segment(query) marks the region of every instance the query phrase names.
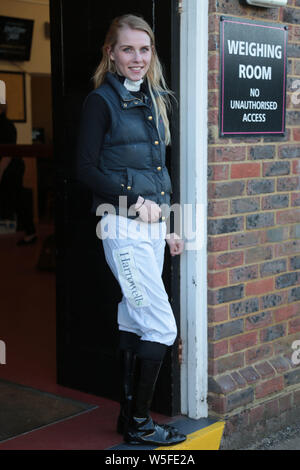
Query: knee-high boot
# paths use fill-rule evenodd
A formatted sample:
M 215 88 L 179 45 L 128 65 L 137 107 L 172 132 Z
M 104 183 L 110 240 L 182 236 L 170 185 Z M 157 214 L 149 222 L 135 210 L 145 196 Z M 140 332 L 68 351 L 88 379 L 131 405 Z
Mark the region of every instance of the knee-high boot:
M 162 361 L 140 358 L 140 375 L 136 390 L 133 414 L 130 424 L 127 430 L 124 434 L 124 440 L 129 443 L 133 444 L 170 445 L 176 444 L 185 440 L 186 436 L 180 433 L 173 427 L 166 425 L 160 425 L 154 422 L 149 414 L 151 405 L 156 383 L 162 363 Z
M 121 390 L 120 411 L 117 423 L 117 433 L 124 434 L 127 430 L 130 420 L 132 416 L 133 398 L 134 384 L 135 377 L 136 359 L 136 353 L 132 350 L 121 350 L 120 354 L 121 364 Z

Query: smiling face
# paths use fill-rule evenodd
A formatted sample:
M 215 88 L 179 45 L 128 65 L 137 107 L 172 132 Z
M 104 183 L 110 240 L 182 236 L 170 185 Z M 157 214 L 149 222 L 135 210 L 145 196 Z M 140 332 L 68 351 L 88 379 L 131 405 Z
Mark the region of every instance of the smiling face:
M 152 55 L 151 39 L 147 33 L 141 30 L 137 30 L 126 27 L 119 29 L 118 40 L 114 47 L 114 48 L 108 50 L 109 55 L 111 60 L 115 62 L 117 72 L 130 80 L 135 81 L 139 80 L 145 76 L 149 68 Z

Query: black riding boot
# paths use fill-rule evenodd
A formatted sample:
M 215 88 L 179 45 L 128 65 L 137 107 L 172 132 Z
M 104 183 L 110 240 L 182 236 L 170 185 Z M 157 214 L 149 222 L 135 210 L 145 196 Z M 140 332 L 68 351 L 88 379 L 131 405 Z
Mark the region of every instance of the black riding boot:
M 122 378 L 120 407 L 120 411 L 117 423 L 117 433 L 123 434 L 127 430 L 130 420 L 132 416 L 133 398 L 134 376 L 136 360 L 136 354 L 132 351 L 121 351 L 121 358 Z
M 124 434 L 124 440 L 131 444 L 145 444 L 166 446 L 177 444 L 186 440 L 186 436 L 180 433 L 173 427 L 166 425 L 159 425 L 153 421 L 149 414 L 150 408 L 157 379 L 162 363 L 162 361 L 140 358 L 140 376 L 136 391 L 135 402 L 133 416 L 130 422 L 128 429 Z
M 120 412 L 117 423 L 117 433 L 123 434 L 127 430 L 129 422 L 132 416 L 133 396 L 135 375 L 136 363 L 136 353 L 139 337 L 132 333 L 122 331 L 120 334 L 120 353 L 121 385 Z

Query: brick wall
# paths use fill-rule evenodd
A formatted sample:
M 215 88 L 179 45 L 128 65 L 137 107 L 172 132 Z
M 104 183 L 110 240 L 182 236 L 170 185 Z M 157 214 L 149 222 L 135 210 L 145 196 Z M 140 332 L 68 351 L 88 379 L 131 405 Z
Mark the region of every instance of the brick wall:
M 267 9 L 245 6 L 238 0 L 210 0 L 209 19 L 209 102 L 208 117 L 209 121 L 208 222 L 208 277 L 209 401 L 210 413 L 226 419 L 225 439 L 234 443 L 234 432 L 238 435 L 241 429 L 249 430 L 257 436 L 259 430 L 263 431 L 271 419 L 273 431 L 275 416 L 279 427 L 290 420 L 296 407 L 300 407 L 300 368 L 295 366 L 291 360 L 293 341 L 300 340 L 300 105 L 292 102 L 292 84 L 300 75 L 300 0 L 289 0 L 287 7 Z M 218 118 L 219 110 L 219 17 L 224 14 L 287 24 L 289 29 L 286 128 L 286 137 L 261 137 L 219 138 Z

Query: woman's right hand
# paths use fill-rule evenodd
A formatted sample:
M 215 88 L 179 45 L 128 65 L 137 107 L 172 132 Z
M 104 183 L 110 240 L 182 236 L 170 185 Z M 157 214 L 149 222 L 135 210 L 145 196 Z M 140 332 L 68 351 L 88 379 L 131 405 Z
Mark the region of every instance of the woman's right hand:
M 140 195 L 136 203 L 136 210 L 139 215 L 139 216 L 143 222 L 148 222 L 153 223 L 158 221 L 161 215 L 161 210 L 158 204 L 157 204 L 153 201 L 145 198 L 143 203 L 143 199 Z

